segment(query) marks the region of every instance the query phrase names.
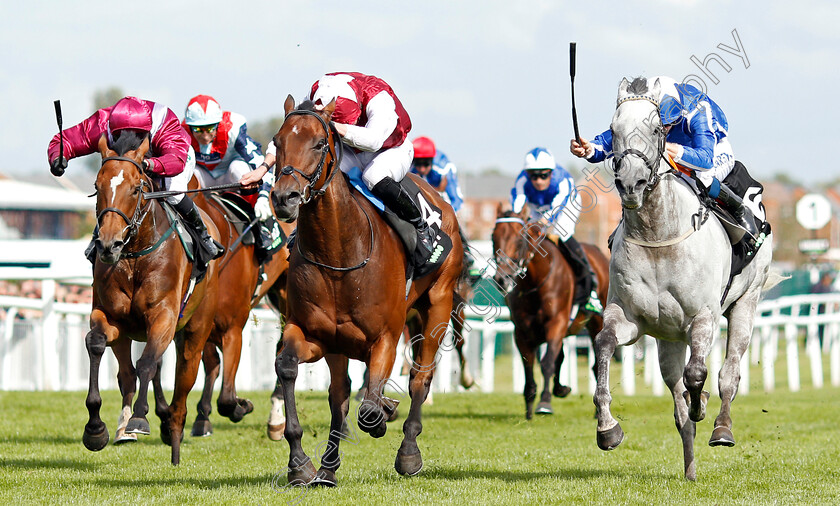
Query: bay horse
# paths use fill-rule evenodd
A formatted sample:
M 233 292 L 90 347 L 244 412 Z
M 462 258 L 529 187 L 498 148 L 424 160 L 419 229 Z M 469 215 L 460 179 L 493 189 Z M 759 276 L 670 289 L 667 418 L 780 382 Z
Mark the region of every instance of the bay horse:
M 527 419 L 531 419 L 534 413 L 533 407 L 537 390 L 533 369 L 538 347 L 544 343 L 548 344 L 540 363 L 544 383 L 536 414 L 552 414 L 551 396 L 564 397 L 569 394 L 569 388 L 560 384 L 559 370 L 564 358 L 562 344 L 565 336 L 578 334 L 585 325 L 592 339 L 601 330 L 603 323 L 601 315 L 592 315 L 587 319 L 581 310 L 570 322 L 575 292 L 575 275 L 557 245 L 545 236 L 543 224 L 529 220 L 529 209 L 526 204 L 519 214 L 507 210 L 500 202 L 492 237 L 496 273 L 493 278 L 502 289 L 514 326 L 514 338 L 524 366 L 525 376 L 524 394 Z M 598 247 L 590 244 L 581 244 L 598 280 L 598 295 L 603 304 L 606 300 L 609 283 L 608 274 L 608 260 Z M 554 384 L 550 390 L 552 376 Z
M 463 253 L 454 212 L 428 184 L 411 175 L 427 201 L 442 210 L 441 229 L 452 238 L 452 250 L 437 270 L 406 285 L 406 255 L 402 242 L 369 202 L 354 190 L 340 173 L 342 142 L 330 121 L 335 108 L 334 100 L 318 112 L 309 101 L 296 108 L 291 94 L 284 103 L 285 121 L 273 140 L 277 148 L 277 177 L 271 196 L 276 216 L 288 220 L 297 218 L 298 234 L 290 258 L 286 323 L 276 369 L 282 383 L 287 421 L 284 434 L 290 448 L 287 478 L 290 484 L 336 485 L 336 471 L 340 464 L 339 443 L 343 436 L 342 425 L 348 413 L 350 392 L 348 359 L 364 361 L 370 371 L 370 385 L 357 412 L 359 428 L 377 438 L 387 433 L 386 419 L 395 406 L 379 394 L 394 365 L 397 345 L 410 307 L 418 309 L 424 324 L 424 338 L 410 373 L 409 392 L 412 407 L 403 426 L 404 438 L 396 456 L 395 469 L 402 475 L 415 475 L 422 469 L 422 458 L 416 440 L 422 429 L 421 406 L 430 389 L 439 342 L 443 338 L 452 307 L 454 287 L 461 272 Z M 302 431 L 296 408 L 294 389 L 300 363 L 313 362 L 325 357 L 331 373 L 329 400 L 331 415 L 329 439 L 318 472 L 301 446 Z
M 106 346 L 111 346 L 119 363 L 118 382 L 124 400 L 117 434 L 149 434 L 147 391 L 150 380 L 155 376 L 156 414 L 161 418 L 161 439 L 171 446 L 171 462 L 178 465 L 185 421 L 187 395 L 194 384 L 202 350 L 212 326 L 219 288 L 217 263 L 210 262 L 203 280 L 197 284 L 187 304 L 182 308 L 182 301 L 190 283 L 191 266 L 162 205 L 156 200 L 143 198 L 144 191 L 152 190 L 152 181 L 142 170 L 141 163 L 149 148 L 148 136 L 142 137 L 124 130 L 112 150 L 104 135 L 97 145 L 103 161 L 95 182 L 97 219 L 99 232 L 96 242 L 97 254 L 93 268 L 93 300 L 90 321 L 91 329 L 85 340 L 90 360 L 89 390 L 85 401 L 90 415 L 83 434 L 83 443 L 89 450 L 99 451 L 110 441 L 107 427 L 100 417 L 101 398 L 98 385 L 99 365 Z M 168 406 L 159 387 L 159 362 L 163 353 L 174 338 L 176 346 L 176 374 L 172 403 Z M 135 368 L 131 361 L 130 340 L 147 342 Z M 211 221 L 206 227 L 217 240 L 220 234 Z M 129 407 L 136 390 L 139 377 L 139 389 L 133 412 Z
M 675 422 L 682 441 L 686 480 L 695 480 L 694 440 L 697 422 L 703 420 L 709 393 L 702 390 L 707 376 L 706 360 L 722 315 L 727 317 L 726 356 L 719 374 L 721 406 L 709 444 L 713 446 L 733 446 L 731 404 L 736 395 L 740 378 L 739 362 L 750 342 L 756 306 L 762 293 L 782 278 L 769 270 L 772 254 L 772 233 L 762 244 L 749 264 L 732 280 L 729 289 L 732 247 L 723 226 L 700 202 L 694 191 L 666 160 L 665 145 L 666 132 L 660 120 L 659 105 L 660 83 L 639 78 L 630 83 L 626 78 L 622 80 L 612 121 L 615 184 L 623 207 L 623 220 L 616 230 L 610 264 L 610 291 L 604 313 L 604 328 L 595 339 L 597 388 L 593 399 L 597 409 L 597 444 L 603 450 L 613 450 L 623 441 L 624 433 L 610 411 L 609 367 L 616 345 L 630 345 L 646 334 L 656 337 L 662 376 L 673 397 Z M 685 361 L 687 348 L 691 356 Z
M 220 204 L 212 201 L 206 210 L 221 232 L 222 242 L 226 249 L 225 255 L 220 260 L 219 283 L 225 289 L 220 291 L 218 299 L 218 309 L 215 313 L 214 324 L 202 354 L 205 376 L 203 392 L 197 406 L 197 413 L 191 434 L 200 437 L 211 435 L 213 430 L 209 417 L 212 410 L 213 386 L 220 373 L 221 361 L 217 349 L 221 350 L 224 361 L 222 385 L 217 404 L 218 413 L 236 423 L 255 408 L 250 400 L 237 397 L 235 379 L 241 357 L 242 341 L 242 331 L 250 315 L 250 311 L 265 297 L 274 311 L 281 317 L 285 307 L 286 274 L 288 267 L 288 249 L 283 247 L 276 251 L 260 270 L 260 263 L 255 254 L 255 245 L 239 243 L 235 250 L 230 249 L 239 236 Z M 295 225 L 280 223 L 288 237 Z M 261 274 L 263 278 L 258 293 L 255 293 Z

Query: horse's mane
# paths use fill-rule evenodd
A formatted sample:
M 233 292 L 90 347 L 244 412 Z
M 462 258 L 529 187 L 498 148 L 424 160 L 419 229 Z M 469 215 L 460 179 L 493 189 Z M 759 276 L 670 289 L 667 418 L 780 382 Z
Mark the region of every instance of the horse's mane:
M 310 100 L 305 100 L 299 104 L 296 109 L 297 110 L 316 111 L 315 106 L 315 104 Z
M 511 217 L 518 216 L 518 213 L 515 213 L 511 210 L 507 210 L 502 212 L 501 216 L 498 217 L 501 218 L 506 218 Z
M 113 142 L 110 143 L 110 148 L 117 152 L 118 156 L 123 156 L 129 151 L 138 149 L 142 143 L 151 133 L 140 130 L 132 129 L 122 129 L 113 133 Z
M 634 77 L 628 88 L 628 93 L 639 95 L 645 95 L 649 91 L 647 79 L 643 77 Z

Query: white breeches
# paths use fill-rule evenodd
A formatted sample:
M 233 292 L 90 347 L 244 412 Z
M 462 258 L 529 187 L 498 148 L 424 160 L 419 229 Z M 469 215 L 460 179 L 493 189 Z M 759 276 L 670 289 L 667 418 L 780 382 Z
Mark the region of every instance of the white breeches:
M 362 172 L 362 179 L 370 190 L 384 178 L 389 176 L 397 182 L 401 181 L 409 171 L 413 158 L 413 146 L 411 142 L 404 142 L 400 145 L 380 152 L 367 152 L 363 151 L 357 153 L 345 145 L 345 149 L 340 168 L 343 172 L 347 173 L 354 167 L 358 167 Z
M 221 173 L 218 177 L 214 177 L 210 172 L 198 166 L 194 172 L 201 188 L 204 188 L 217 185 L 230 184 L 238 183 L 241 178 L 252 170 L 250 165 L 242 159 L 235 159 L 230 162 L 227 170 Z
M 164 186 L 166 191 L 184 191 L 188 190 L 188 185 L 195 171 L 195 157 L 193 148 L 191 146 L 188 151 L 187 158 L 184 169 L 181 173 L 170 177 L 164 177 Z M 167 202 L 173 205 L 177 204 L 184 198 L 184 194 L 178 194 L 174 196 L 165 198 Z

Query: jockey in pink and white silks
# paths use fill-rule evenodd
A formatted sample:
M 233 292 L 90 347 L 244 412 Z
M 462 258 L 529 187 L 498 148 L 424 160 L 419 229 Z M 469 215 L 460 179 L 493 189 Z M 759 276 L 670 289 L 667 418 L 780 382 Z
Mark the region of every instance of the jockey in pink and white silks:
M 722 202 L 754 240 L 759 234 L 752 212 L 743 202 L 740 196 L 722 183 L 735 165 L 736 160 L 728 136 L 728 122 L 721 108 L 710 98 L 694 86 L 678 82 L 666 75 L 647 79 L 647 89 L 654 89 L 654 84 L 658 79 L 660 87 L 658 96 L 660 119 L 666 135 L 665 150 L 675 163 L 692 172 L 704 187 L 703 189 L 709 196 Z M 611 130 L 607 130 L 590 141 L 583 139 L 580 145 L 573 138 L 570 149 L 574 155 L 585 158 L 591 163 L 597 163 L 613 156 Z M 685 180 L 696 189 L 696 182 L 682 172 Z M 639 77 L 634 83 L 644 79 Z
M 110 146 L 126 131 L 132 131 L 149 137 L 150 149 L 142 165 L 145 171 L 162 178 L 165 190 L 186 191 L 193 175 L 195 160 L 187 132 L 182 128 L 177 116 L 172 110 L 161 104 L 132 97 L 125 97 L 111 107 L 101 109 L 77 125 L 63 130 L 64 146 L 64 157 L 59 159 L 59 134 L 55 135 L 51 141 L 48 150 L 51 172 L 56 176 L 63 175 L 68 160 L 96 152 L 99 140 L 105 134 Z M 214 257 L 222 256 L 225 249 L 210 236 L 191 198 L 182 194 L 165 198 L 198 233 L 203 247 Z
M 557 164 L 554 157 L 547 148 L 537 147 L 526 153 L 523 168 L 516 180 L 511 192 L 511 203 L 514 213 L 520 213 L 527 202 L 532 220 L 543 222 L 546 227 L 546 235 L 556 243 L 561 250 L 565 250 L 570 254 L 563 256 L 569 259 L 576 278 L 576 284 L 589 294 L 583 309 L 588 312 L 600 314 L 603 310 L 597 292 L 597 278 L 582 248 L 573 235 L 582 207 L 581 200 L 573 178 L 564 168 Z
M 418 257 L 414 259 L 416 266 L 424 263 L 431 257 L 435 234 L 424 219 L 420 210 L 400 183 L 410 169 L 413 157 L 413 147 L 411 142 L 406 142 L 407 135 L 411 128 L 411 121 L 408 114 L 392 89 L 385 81 L 377 77 L 354 72 L 328 73 L 313 84 L 307 95 L 316 108 L 323 108 L 335 99 L 335 109 L 332 120 L 347 149 L 344 153 L 340 168 L 345 173 L 357 166 L 361 171 L 363 180 L 370 190 L 401 218 L 414 226 L 418 234 Z M 274 165 L 276 150 L 272 142 L 266 149 L 266 163 L 270 166 Z M 262 171 L 254 171 L 254 175 L 245 177 L 241 182 L 245 185 L 256 182 L 255 175 Z M 268 197 L 261 192 L 260 199 Z

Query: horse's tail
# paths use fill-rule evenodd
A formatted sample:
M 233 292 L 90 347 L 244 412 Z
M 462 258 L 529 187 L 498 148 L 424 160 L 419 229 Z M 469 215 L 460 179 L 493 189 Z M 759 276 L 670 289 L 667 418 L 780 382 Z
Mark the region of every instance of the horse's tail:
M 772 268 L 769 271 L 764 283 L 762 287 L 762 292 L 766 292 L 781 282 L 785 280 L 790 279 L 791 276 L 786 276 L 782 275 L 778 269 Z

